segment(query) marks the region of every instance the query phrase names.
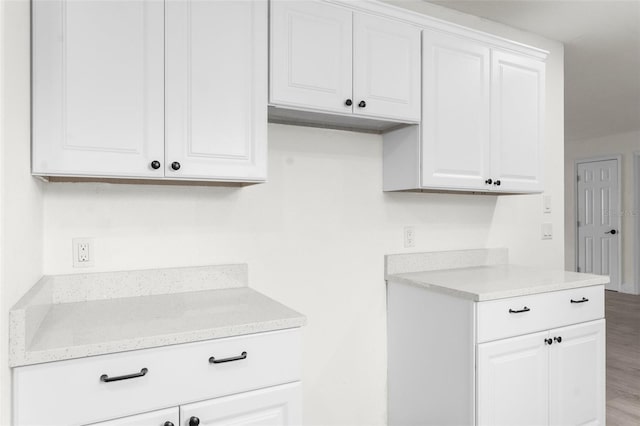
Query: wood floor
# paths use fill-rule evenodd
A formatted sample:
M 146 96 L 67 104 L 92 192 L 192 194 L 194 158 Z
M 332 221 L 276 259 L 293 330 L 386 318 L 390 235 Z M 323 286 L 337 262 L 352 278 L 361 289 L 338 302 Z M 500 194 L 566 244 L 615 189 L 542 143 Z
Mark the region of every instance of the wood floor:
M 606 372 L 607 426 L 640 426 L 640 296 L 606 291 L 606 315 L 607 365 Z

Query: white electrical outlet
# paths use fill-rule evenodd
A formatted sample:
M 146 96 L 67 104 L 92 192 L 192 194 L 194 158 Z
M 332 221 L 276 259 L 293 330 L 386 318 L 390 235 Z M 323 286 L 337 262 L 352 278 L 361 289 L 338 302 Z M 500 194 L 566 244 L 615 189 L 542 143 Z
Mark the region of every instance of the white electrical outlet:
M 406 248 L 410 248 L 415 247 L 415 233 L 414 228 L 410 226 L 406 226 L 405 228 L 404 226 L 404 247 Z
M 94 267 L 94 260 L 95 256 L 93 244 L 93 240 L 90 238 L 74 238 L 72 241 L 73 265 L 74 268 L 89 267 Z
M 543 223 L 542 226 L 542 239 L 544 240 L 548 240 L 553 238 L 552 229 L 552 224 L 550 223 Z

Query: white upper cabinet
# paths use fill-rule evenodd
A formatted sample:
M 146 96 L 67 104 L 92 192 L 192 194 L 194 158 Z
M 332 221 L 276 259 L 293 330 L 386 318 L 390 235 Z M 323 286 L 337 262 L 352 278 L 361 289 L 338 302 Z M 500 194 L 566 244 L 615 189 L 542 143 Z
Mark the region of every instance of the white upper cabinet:
M 162 177 L 162 170 L 151 168 L 152 160 L 162 161 L 164 156 L 164 95 L 163 48 L 164 7 L 161 1 L 101 1 L 35 0 L 33 4 L 33 146 L 32 166 L 34 174 L 145 177 Z
M 420 28 L 389 19 L 369 15 L 331 4 L 313 0 L 299 1 L 271 1 L 270 88 L 270 105 L 298 110 L 315 111 L 361 117 L 366 117 L 413 122 L 420 121 Z
M 542 61 L 494 49 L 492 53 L 492 83 L 491 87 L 492 109 L 492 177 L 501 183 L 500 188 L 504 191 L 542 192 L 543 188 L 542 175 L 543 160 L 542 153 L 544 134 L 545 67 Z
M 352 97 L 352 11 L 317 1 L 281 1 L 271 0 L 270 103 L 337 112 L 351 112 L 351 107 L 345 104 L 346 100 Z
M 166 0 L 166 150 L 164 166 L 166 176 L 172 178 L 231 180 L 266 180 L 267 134 L 267 79 L 267 3 L 263 1 Z
M 486 180 L 490 177 L 490 52 L 490 48 L 484 44 L 439 32 L 424 30 L 423 35 L 423 99 L 422 187 L 472 189 L 487 188 Z
M 457 34 L 458 29 L 452 28 L 450 32 L 430 29 L 423 30 L 422 61 L 423 108 L 421 126 L 391 131 L 384 135 L 384 190 L 431 190 L 509 193 L 534 193 L 543 191 L 543 160 L 545 97 L 545 64 L 546 52 L 514 44 L 514 50 L 509 52 L 501 46 L 509 41 L 497 40 L 498 47 L 487 40 L 483 35 Z
M 354 113 L 361 115 L 402 120 L 419 121 L 421 96 L 420 85 L 420 30 L 415 27 L 391 20 L 354 12 L 353 21 L 354 46 L 353 51 L 353 103 Z
M 33 4 L 33 110 L 32 171 L 35 175 L 239 181 L 263 181 L 266 176 L 267 70 L 268 7 L 265 1 L 111 0 L 78 1 L 72 0 L 35 0 Z

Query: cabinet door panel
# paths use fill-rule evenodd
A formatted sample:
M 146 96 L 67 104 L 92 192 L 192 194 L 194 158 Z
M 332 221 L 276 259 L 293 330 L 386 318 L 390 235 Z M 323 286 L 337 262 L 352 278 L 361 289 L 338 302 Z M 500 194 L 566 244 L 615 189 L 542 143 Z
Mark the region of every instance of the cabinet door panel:
M 352 12 L 332 5 L 314 1 L 276 1 L 271 1 L 270 92 L 270 103 L 304 108 L 338 112 L 351 113 L 352 107 L 345 104 L 345 100 L 352 98 Z
M 476 42 L 436 32 L 423 30 L 423 118 L 422 187 L 455 189 L 488 190 L 493 188 L 484 183 L 490 176 L 490 49 Z
M 179 419 L 179 408 L 177 407 L 161 410 L 151 412 L 117 419 L 98 423 L 93 423 L 94 426 L 164 426 L 166 422 L 170 422 L 177 426 L 180 424 Z
M 543 190 L 543 156 L 545 92 L 545 66 L 542 61 L 495 50 L 492 53 L 492 155 L 491 160 L 493 177 L 502 183 L 498 188 L 502 191 L 535 192 Z
M 301 407 L 302 409 L 300 381 L 289 384 L 267 388 L 255 391 L 242 393 L 230 396 L 182 406 L 180 408 L 180 414 L 183 424 L 187 424 L 192 417 L 198 417 L 200 426 L 221 426 L 225 425 L 244 426 L 273 426 L 298 425 L 302 424 Z
M 262 180 L 266 178 L 267 74 L 267 3 L 261 1 L 166 0 L 166 150 L 165 173 L 167 177 L 226 180 Z M 176 171 L 170 165 L 179 161 L 181 168 Z
M 605 319 L 592 322 L 553 330 L 550 333 L 551 338 L 558 337 L 562 339 L 560 343 L 554 343 L 550 349 L 550 425 L 605 425 Z
M 68 0 L 36 0 L 33 4 L 33 141 L 32 170 L 34 174 L 49 175 L 74 175 L 140 177 L 162 177 L 163 171 L 150 168 L 151 161 L 163 159 L 164 127 L 163 19 L 164 11 L 162 2 L 151 0 L 78 1 Z
M 513 426 L 526 425 L 537 426 L 548 424 L 549 397 L 549 348 L 543 340 L 549 336 L 547 331 L 478 345 L 477 360 L 478 377 L 477 390 L 477 417 L 479 425 L 502 426 Z
M 391 118 L 413 121 L 420 121 L 421 86 L 420 65 L 420 29 L 411 25 L 355 12 L 354 16 L 353 81 L 354 113 L 367 116 Z M 365 107 L 358 106 L 361 101 L 367 102 Z

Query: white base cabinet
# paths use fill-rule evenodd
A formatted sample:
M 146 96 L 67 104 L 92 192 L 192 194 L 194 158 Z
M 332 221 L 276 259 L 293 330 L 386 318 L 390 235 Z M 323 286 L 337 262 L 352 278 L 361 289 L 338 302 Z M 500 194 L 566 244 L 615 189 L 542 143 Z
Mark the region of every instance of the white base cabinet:
M 140 414 L 97 423 L 92 423 L 91 426 L 176 426 L 180 425 L 179 407 L 174 407 L 167 409 L 159 410 L 147 413 Z
M 479 302 L 440 293 L 400 282 L 389 281 L 388 286 L 388 351 L 389 425 L 481 425 L 486 426 L 605 425 L 605 344 L 604 289 L 602 285 Z
M 229 419 L 234 418 L 241 424 L 254 424 L 264 418 L 266 424 L 285 425 L 301 424 L 301 380 L 300 333 L 298 329 L 283 330 L 183 344 L 17 367 L 13 369 L 13 423 L 17 426 L 56 426 L 83 425 L 111 421 L 103 424 L 122 426 L 132 424 L 165 426 L 166 421 L 186 426 L 185 417 L 199 416 L 203 424 L 229 424 Z M 180 407 L 180 424 L 175 418 L 177 407 Z

